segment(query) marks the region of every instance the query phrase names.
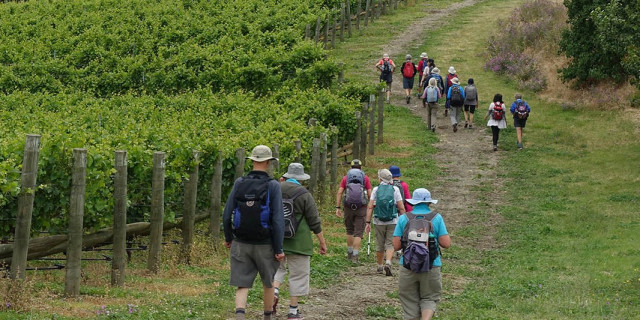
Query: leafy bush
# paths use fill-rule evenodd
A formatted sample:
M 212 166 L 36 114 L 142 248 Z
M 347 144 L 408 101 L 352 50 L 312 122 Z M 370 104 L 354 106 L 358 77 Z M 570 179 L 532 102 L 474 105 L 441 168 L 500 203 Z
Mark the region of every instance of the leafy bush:
M 528 89 L 535 91 L 540 91 L 546 87 L 547 81 L 539 70 L 538 62 L 530 52 L 553 51 L 564 27 L 565 13 L 564 7 L 550 0 L 537 0 L 526 2 L 512 12 L 509 19 L 498 22 L 500 31 L 489 38 L 487 49 L 487 60 L 485 64 L 485 69 L 507 76 L 517 82 L 519 88 Z

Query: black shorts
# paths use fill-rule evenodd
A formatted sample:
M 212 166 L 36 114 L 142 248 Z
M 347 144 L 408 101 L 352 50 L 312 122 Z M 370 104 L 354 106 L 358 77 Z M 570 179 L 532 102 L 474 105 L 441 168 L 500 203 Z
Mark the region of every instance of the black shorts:
M 528 119 L 523 119 L 515 118 L 514 116 L 514 127 L 519 127 L 524 128 L 526 124 L 527 120 Z
M 472 114 L 476 113 L 475 112 L 476 106 L 474 105 L 464 105 L 464 111 L 467 111 L 471 113 Z
M 414 78 L 409 78 L 403 77 L 403 89 L 412 89 L 414 85 Z
M 392 82 L 392 74 L 387 75 L 383 75 L 381 74 L 380 78 L 380 82 L 386 82 L 387 84 L 391 84 Z

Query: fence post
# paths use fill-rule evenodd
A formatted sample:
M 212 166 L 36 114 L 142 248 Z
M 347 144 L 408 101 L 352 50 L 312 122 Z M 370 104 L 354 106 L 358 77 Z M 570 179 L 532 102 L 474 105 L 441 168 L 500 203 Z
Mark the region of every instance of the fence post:
M 323 47 L 325 50 L 328 49 L 327 43 L 328 43 L 329 36 L 330 18 L 331 14 L 327 12 L 325 24 L 324 31 Z
M 335 194 L 337 183 L 337 164 L 338 160 L 337 156 L 338 148 L 338 129 L 334 126 L 332 126 L 332 137 L 331 160 L 330 179 L 331 186 L 330 191 L 331 189 L 331 194 Z
M 271 177 L 274 177 L 276 173 L 280 173 L 280 164 L 279 160 L 274 160 L 269 161 L 269 167 L 268 172 Z M 273 148 L 272 156 L 276 158 L 277 159 L 279 159 L 279 144 L 275 144 L 274 143 Z
M 317 120 L 316 118 L 310 118 L 308 121 L 308 127 L 316 126 Z
M 237 162 L 235 170 L 235 174 L 234 181 L 238 179 L 239 178 L 244 176 L 245 160 L 245 149 L 243 148 L 238 148 L 236 151 L 236 156 Z
M 216 241 L 219 239 L 220 233 L 220 218 L 222 214 L 221 200 L 222 194 L 222 181 L 223 159 L 222 154 L 220 151 L 217 156 L 214 168 L 213 176 L 211 181 L 210 202 L 210 221 L 209 230 L 213 239 Z
M 298 163 L 301 163 L 301 150 L 302 148 L 301 141 L 298 139 L 294 141 L 294 142 L 296 153 L 295 161 Z
M 126 219 L 127 197 L 127 151 L 115 151 L 115 168 L 116 170 L 114 182 L 114 214 L 113 237 L 113 256 L 111 268 L 111 285 L 120 287 L 124 286 L 126 273 Z
M 331 38 L 331 48 L 335 50 L 336 34 L 338 26 L 338 21 L 332 18 L 332 24 L 333 26 Z
M 365 16 L 364 25 L 365 27 L 368 26 L 368 22 L 370 13 L 369 14 L 370 8 L 370 0 L 366 0 L 365 7 Z
M 386 92 L 383 91 L 379 92 L 378 105 L 378 115 L 377 119 L 378 123 L 378 144 L 382 144 L 383 142 L 383 132 L 384 110 L 384 99 L 385 93 Z
M 313 143 L 312 159 L 311 163 L 310 172 L 309 191 L 315 196 L 317 189 L 318 180 L 319 164 L 320 150 L 321 140 L 318 138 L 314 138 Z
M 80 290 L 81 276 L 82 243 L 83 229 L 83 220 L 85 200 L 86 178 L 87 150 L 78 148 L 73 149 L 73 160 L 72 183 L 70 201 L 68 233 L 68 240 L 66 258 L 65 296 L 74 297 L 78 295 Z
M 318 165 L 319 165 L 318 186 L 320 203 L 323 203 L 326 190 L 327 161 L 326 163 L 328 150 L 327 143 L 327 133 L 321 133 L 321 142 L 319 162 Z
M 375 6 L 374 4 L 375 12 L 376 19 L 378 19 L 380 18 L 381 8 L 381 3 L 385 0 L 375 0 Z
M 316 44 L 317 43 L 319 42 L 319 38 L 321 25 L 321 18 L 319 15 L 317 18 L 315 29 L 315 34 L 314 39 Z
M 342 62 L 339 63 L 339 68 L 340 70 L 338 76 L 338 83 L 340 83 L 340 84 L 344 82 L 344 73 L 345 75 L 344 68 L 344 63 Z
M 193 245 L 195 217 L 196 211 L 197 192 L 198 184 L 199 171 L 200 151 L 193 151 L 193 158 L 194 164 L 188 180 L 185 183 L 185 188 L 183 208 L 182 233 L 183 241 L 181 251 L 181 263 L 190 264 L 190 257 Z
M 376 111 L 375 113 L 376 101 L 375 94 L 371 94 L 370 97 L 370 107 L 369 118 L 370 121 L 369 126 L 369 155 L 374 155 L 375 135 L 375 117 Z
M 340 35 L 339 33 L 340 38 L 340 42 L 344 42 L 344 38 L 345 20 L 345 3 L 341 3 L 340 16 Z
M 386 1 L 388 0 L 382 0 L 381 3 L 381 13 L 382 15 L 386 15 Z
M 360 24 L 362 8 L 362 0 L 358 0 L 358 5 L 356 13 L 356 30 L 360 30 Z
M 368 131 L 367 133 L 368 127 L 368 121 L 369 103 L 364 103 L 362 108 L 361 129 L 361 133 L 360 159 L 364 165 L 366 163 L 367 147 Z
M 31 224 L 36 181 L 38 168 L 38 164 L 40 140 L 40 135 L 36 135 L 28 134 L 25 142 L 21 179 L 21 183 L 16 221 L 11 268 L 10 275 L 10 279 L 25 279 L 25 274 L 31 225 Z
M 355 113 L 356 127 L 353 146 L 353 150 L 352 154 L 354 159 L 359 159 L 360 157 L 360 148 L 361 140 L 360 136 L 361 132 L 361 113 L 360 111 L 356 111 Z
M 310 24 L 307 24 L 305 28 L 305 40 L 309 40 L 310 38 Z
M 352 35 L 352 32 L 351 27 L 352 29 L 351 13 L 351 9 L 350 0 L 347 0 L 346 3 L 346 14 L 347 20 L 346 18 L 347 27 L 347 31 L 349 39 Z
M 147 263 L 147 267 L 149 271 L 156 273 L 158 272 L 160 263 L 162 246 L 162 239 L 164 212 L 164 189 L 165 167 L 165 152 L 154 152 L 153 158 L 152 189 L 151 209 L 150 220 L 150 234 L 149 253 Z

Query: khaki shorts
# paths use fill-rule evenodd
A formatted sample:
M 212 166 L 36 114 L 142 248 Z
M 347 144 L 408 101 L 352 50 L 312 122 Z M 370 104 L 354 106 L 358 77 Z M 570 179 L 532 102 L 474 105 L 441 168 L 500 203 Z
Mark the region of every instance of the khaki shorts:
M 268 288 L 273 287 L 273 279 L 280 263 L 275 259 L 275 255 L 271 244 L 256 245 L 243 243 L 234 239 L 230 249 L 231 254 L 230 261 L 231 270 L 229 284 L 232 286 L 244 288 L 251 288 L 258 272 L 264 286 Z
M 404 312 L 404 319 L 420 319 L 422 310 L 431 310 L 436 311 L 436 307 L 441 298 L 442 285 L 440 267 L 434 267 L 429 272 L 421 273 L 415 273 L 401 266 L 399 269 L 399 278 L 398 282 L 399 288 L 399 296 Z
M 379 225 L 375 224 L 375 234 L 377 246 L 376 248 L 377 252 L 383 252 L 386 250 L 393 250 L 393 245 L 392 241 L 393 235 L 396 225 L 397 224 Z
M 287 272 L 286 266 L 289 270 L 289 295 L 295 297 L 306 296 L 309 292 L 310 264 L 310 256 L 290 254 L 287 254 L 276 272 L 274 280 L 280 283 L 283 283 Z
M 344 211 L 344 222 L 346 229 L 346 234 L 352 236 L 362 238 L 364 233 L 365 225 L 366 210 L 367 206 L 363 206 L 357 210 L 353 210 L 345 206 Z

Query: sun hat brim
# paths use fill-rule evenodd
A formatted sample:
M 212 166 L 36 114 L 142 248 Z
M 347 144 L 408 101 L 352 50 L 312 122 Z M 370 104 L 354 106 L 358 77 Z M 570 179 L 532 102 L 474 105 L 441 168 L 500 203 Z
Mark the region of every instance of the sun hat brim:
M 310 175 L 306 174 L 306 173 L 301 175 L 295 174 L 286 173 L 282 176 L 289 179 L 295 179 L 301 181 L 308 180 L 310 179 Z
M 250 156 L 245 158 L 248 159 L 258 162 L 263 162 L 271 160 L 274 160 L 279 161 L 279 159 L 274 157 L 264 158 Z
M 437 204 L 438 200 L 431 199 L 429 200 L 422 200 L 406 199 L 407 202 L 413 205 L 416 205 L 420 203 L 430 203 Z

